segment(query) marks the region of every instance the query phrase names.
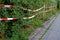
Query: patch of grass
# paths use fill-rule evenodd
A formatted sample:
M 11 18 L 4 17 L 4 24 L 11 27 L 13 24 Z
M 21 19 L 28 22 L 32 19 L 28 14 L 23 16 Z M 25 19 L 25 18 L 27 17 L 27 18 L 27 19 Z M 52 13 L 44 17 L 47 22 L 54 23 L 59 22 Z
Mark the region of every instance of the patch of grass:
M 14 39 L 16 37 L 16 39 L 15 40 L 19 39 L 20 40 L 28 40 L 29 35 L 33 32 L 32 28 L 31 30 L 27 29 L 22 29 L 19 33 L 15 34 L 15 37 L 13 35 Z M 12 40 L 14 40 L 13 37 Z M 16 35 L 17 35 L 18 36 L 16 36 Z

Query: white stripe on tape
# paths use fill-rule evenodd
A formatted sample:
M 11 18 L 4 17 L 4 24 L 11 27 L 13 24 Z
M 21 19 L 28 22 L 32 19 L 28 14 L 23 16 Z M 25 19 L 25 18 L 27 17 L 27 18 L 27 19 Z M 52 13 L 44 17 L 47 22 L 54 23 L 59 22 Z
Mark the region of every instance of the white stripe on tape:
M 28 18 L 30 19 L 35 17 L 35 15 L 34 15 L 30 17 Z
M 13 20 L 13 18 L 7 18 L 7 20 Z
M 4 5 L 4 7 L 10 7 L 10 5 Z

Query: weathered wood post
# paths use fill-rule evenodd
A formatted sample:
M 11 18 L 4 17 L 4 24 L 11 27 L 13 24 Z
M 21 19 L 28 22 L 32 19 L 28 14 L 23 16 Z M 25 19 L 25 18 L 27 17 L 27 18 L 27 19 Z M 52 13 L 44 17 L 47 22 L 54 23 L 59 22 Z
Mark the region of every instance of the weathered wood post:
M 46 8 L 47 3 L 46 5 L 47 0 L 46 1 L 44 4 L 44 8 L 43 11 L 44 9 L 43 16 L 43 20 L 44 22 L 44 18 L 46 13 L 45 14 Z

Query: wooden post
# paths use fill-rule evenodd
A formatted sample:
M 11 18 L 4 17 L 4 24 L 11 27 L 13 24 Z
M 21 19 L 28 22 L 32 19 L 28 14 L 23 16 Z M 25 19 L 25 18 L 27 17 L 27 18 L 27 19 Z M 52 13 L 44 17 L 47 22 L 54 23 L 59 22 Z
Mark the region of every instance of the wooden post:
M 43 12 L 43 21 L 44 19 L 45 12 Z M 44 5 L 44 9 L 43 10 L 45 11 L 45 3 Z
M 45 12 L 46 10 L 46 1 L 44 4 L 44 10 Z M 43 21 L 46 13 L 44 12 L 43 15 Z

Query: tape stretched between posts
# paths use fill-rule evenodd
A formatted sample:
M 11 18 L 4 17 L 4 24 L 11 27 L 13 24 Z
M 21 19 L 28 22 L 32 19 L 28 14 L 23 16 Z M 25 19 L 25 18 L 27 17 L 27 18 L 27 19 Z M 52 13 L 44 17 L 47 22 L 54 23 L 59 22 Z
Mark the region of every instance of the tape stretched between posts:
M 17 18 L 0 18 L 0 21 L 12 20 L 17 20 Z M 25 17 L 21 19 L 30 19 L 34 18 L 37 14 L 34 15 L 30 17 Z
M 11 20 L 17 20 L 17 18 L 0 18 L 0 21 Z
M 13 8 L 15 6 L 11 5 L 0 4 L 0 7 L 4 7 Z

